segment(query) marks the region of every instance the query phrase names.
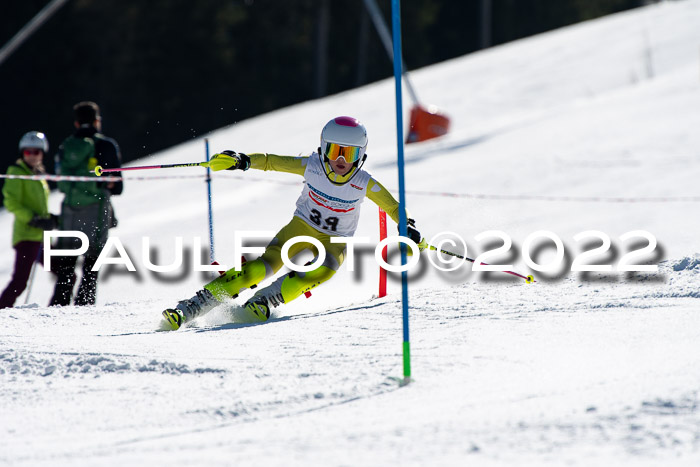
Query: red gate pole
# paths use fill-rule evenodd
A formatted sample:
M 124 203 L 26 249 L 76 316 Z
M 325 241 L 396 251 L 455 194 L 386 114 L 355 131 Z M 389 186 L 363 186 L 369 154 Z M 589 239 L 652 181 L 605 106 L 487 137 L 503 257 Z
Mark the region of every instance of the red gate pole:
M 379 290 L 378 297 L 381 298 L 386 296 L 387 292 L 387 270 L 380 266 L 379 277 Z M 379 225 L 380 241 L 385 239 L 387 236 L 387 227 L 386 212 L 381 209 L 383 208 L 379 208 Z M 382 251 L 382 257 L 385 262 L 387 261 L 387 246 L 385 246 Z

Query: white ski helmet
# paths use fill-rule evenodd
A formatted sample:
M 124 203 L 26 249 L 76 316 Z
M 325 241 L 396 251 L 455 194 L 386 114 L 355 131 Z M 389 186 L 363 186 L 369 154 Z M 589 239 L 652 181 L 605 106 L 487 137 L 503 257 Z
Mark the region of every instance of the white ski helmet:
M 326 161 L 342 158 L 348 163 L 356 165 L 364 158 L 368 141 L 366 128 L 356 119 L 346 116 L 340 116 L 335 118 L 327 123 L 323 129 L 321 135 L 321 140 L 320 153 Z
M 19 143 L 19 151 L 21 152 L 25 149 L 29 148 L 33 148 L 42 150 L 44 154 L 48 154 L 49 146 L 48 141 L 44 133 L 36 131 L 30 131 L 23 135 Z

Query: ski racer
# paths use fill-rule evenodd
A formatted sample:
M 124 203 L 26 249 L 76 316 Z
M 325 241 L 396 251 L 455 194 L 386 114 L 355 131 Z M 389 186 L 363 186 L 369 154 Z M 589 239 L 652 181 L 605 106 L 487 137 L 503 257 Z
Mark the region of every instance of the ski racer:
M 362 168 L 367 157 L 365 153 L 368 141 L 366 128 L 353 117 L 341 116 L 329 121 L 322 130 L 320 148 L 309 156 L 297 157 L 258 153 L 248 155 L 231 151 L 224 151 L 213 156 L 209 165 L 212 170 L 246 170 L 250 168 L 267 171 L 272 170 L 304 176 L 305 184 L 296 206 L 292 220 L 275 235 L 259 258 L 243 263 L 240 270 L 232 269 L 206 285 L 191 298 L 179 302 L 176 307 L 164 311 L 163 315 L 173 329 L 177 329 L 185 322 L 207 312 L 229 298 L 236 298 L 243 290 L 254 288 L 264 280 L 273 276 L 282 267 L 281 250 L 286 241 L 298 236 L 310 236 L 320 241 L 327 253 L 324 263 L 309 272 L 291 272 L 280 277 L 254 294 L 244 305 L 258 320 L 265 321 L 269 318 L 271 308 L 291 301 L 331 278 L 344 262 L 346 243 L 330 243 L 334 236 L 352 237 L 357 227 L 361 202 L 366 196 L 384 210 L 397 224 L 399 219 L 399 203 L 381 184 Z M 318 252 L 312 244 L 300 242 L 288 249 L 290 258 L 307 248 L 318 256 Z M 414 221 L 408 217 L 407 236 L 417 244 L 421 241 L 420 233 L 416 230 Z

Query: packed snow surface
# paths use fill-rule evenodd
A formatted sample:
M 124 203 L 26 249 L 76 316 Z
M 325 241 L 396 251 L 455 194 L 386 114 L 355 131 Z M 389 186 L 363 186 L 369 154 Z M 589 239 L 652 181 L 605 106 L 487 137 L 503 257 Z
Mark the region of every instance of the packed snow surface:
M 422 102 L 435 104 L 451 117 L 449 135 L 405 147 L 407 205 L 425 238 L 449 231 L 465 240 L 471 258 L 512 240 L 510 251 L 491 253 L 486 260 L 536 277 L 534 285 L 504 273 L 474 273 L 469 262 L 453 272 L 440 272 L 428 262 L 436 252 L 423 252 L 418 266 L 409 275 L 411 383 L 403 384 L 401 283 L 397 275 L 390 276 L 388 297 L 376 299 L 378 276 L 373 247 L 378 242 L 377 209 L 367 200 L 357 235 L 370 237 L 372 243 L 358 248 L 353 272 L 345 264 L 332 281 L 276 311 L 267 323 L 249 323 L 240 307 L 248 295 L 224 305 L 175 332 L 163 332 L 160 311 L 191 295 L 209 280 L 205 273 L 192 271 L 199 237 L 205 256 L 208 243 L 207 197 L 202 168 L 125 173 L 125 194 L 113 199 L 120 226 L 110 232 L 125 246 L 136 272 L 115 264 L 102 270 L 96 306 L 48 308 L 54 277 L 37 268 L 29 297 L 22 295 L 15 308 L 0 310 L 0 465 L 93 465 L 700 465 L 700 215 L 700 0 L 662 3 L 551 32 L 415 71 L 410 76 Z M 393 80 L 287 108 L 208 134 L 210 149 L 297 155 L 316 149 L 321 127 L 335 115 L 352 115 L 364 122 L 369 132 L 367 169 L 391 191 L 398 188 Z M 253 171 L 212 175 L 215 259 L 232 266 L 234 231 L 276 231 L 290 219 L 303 182 L 295 175 Z M 133 163 L 138 166 L 204 160 L 204 140 L 198 139 Z M 1 212 L 0 279 L 9 281 L 14 255 L 10 242 L 12 215 Z M 171 274 L 147 270 L 144 254 L 157 264 L 170 264 L 175 256 L 176 237 L 183 237 L 186 264 Z M 611 271 L 572 272 L 573 264 L 611 265 Z M 658 271 L 620 272 L 620 262 L 658 267 Z M 547 272 L 535 271 L 524 259 L 525 250 L 537 264 L 557 266 Z M 553 243 L 541 231 L 561 240 L 564 254 L 559 263 Z M 611 247 L 582 260 L 581 255 L 606 243 Z M 62 196 L 53 193 L 50 207 L 57 213 Z

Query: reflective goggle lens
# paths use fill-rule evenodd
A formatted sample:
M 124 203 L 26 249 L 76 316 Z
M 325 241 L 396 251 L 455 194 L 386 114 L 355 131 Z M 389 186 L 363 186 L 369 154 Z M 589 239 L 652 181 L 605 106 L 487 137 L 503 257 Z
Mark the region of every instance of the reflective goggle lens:
M 334 161 L 342 157 L 347 163 L 351 163 L 355 162 L 360 159 L 361 149 L 362 148 L 350 146 L 344 146 L 334 143 L 327 143 L 324 154 L 329 160 Z
M 23 154 L 28 155 L 38 155 L 42 152 L 38 149 L 29 149 L 25 148 L 24 150 L 23 148 Z

